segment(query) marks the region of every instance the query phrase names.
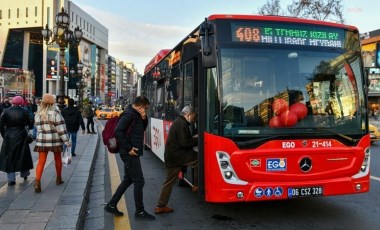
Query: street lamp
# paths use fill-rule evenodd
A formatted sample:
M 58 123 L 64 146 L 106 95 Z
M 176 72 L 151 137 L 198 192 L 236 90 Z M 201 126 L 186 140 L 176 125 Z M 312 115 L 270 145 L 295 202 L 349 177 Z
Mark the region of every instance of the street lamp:
M 65 55 L 65 49 L 69 46 L 73 48 L 78 46 L 82 38 L 83 34 L 82 30 L 77 26 L 74 31 L 69 30 L 70 20 L 69 14 L 65 12 L 63 6 L 61 10 L 56 16 L 55 20 L 56 26 L 53 27 L 53 32 L 49 29 L 47 23 L 45 28 L 41 32 L 47 46 L 55 42 L 59 46 L 60 50 L 60 81 L 60 88 L 59 99 L 58 101 L 60 109 L 64 108 L 65 87 L 64 80 L 64 71 L 65 61 L 64 57 Z
M 73 69 L 70 70 L 70 74 L 75 76 L 78 77 L 78 82 L 76 84 L 78 88 L 78 103 L 79 109 L 82 109 L 83 97 L 83 66 L 84 66 L 80 60 L 79 63 L 77 65 L 77 71 L 76 71 Z

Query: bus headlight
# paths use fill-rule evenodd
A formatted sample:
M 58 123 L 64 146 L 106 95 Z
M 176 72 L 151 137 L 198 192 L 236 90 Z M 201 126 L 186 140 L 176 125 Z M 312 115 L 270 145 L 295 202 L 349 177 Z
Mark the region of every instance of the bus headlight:
M 231 171 L 226 171 L 225 174 L 226 179 L 231 179 L 233 174 Z
M 216 154 L 217 160 L 222 177 L 226 183 L 232 184 L 243 185 L 249 184 L 248 183 L 248 182 L 240 180 L 234 170 L 230 161 L 230 157 L 228 153 L 221 151 L 217 151 Z
M 227 161 L 221 161 L 220 165 L 222 169 L 226 169 L 228 166 L 229 165 Z

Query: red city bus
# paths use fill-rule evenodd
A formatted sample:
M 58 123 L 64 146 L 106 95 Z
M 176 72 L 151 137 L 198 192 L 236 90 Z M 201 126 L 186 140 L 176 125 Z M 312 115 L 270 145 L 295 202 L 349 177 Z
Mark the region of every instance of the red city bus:
M 270 200 L 363 193 L 369 191 L 370 137 L 368 131 L 367 96 L 365 77 L 360 50 L 359 32 L 356 27 L 326 22 L 287 17 L 244 15 L 211 15 L 171 50 L 163 50 L 148 64 L 140 83 L 141 94 L 147 96 L 151 102 L 149 127 L 147 131 L 146 142 L 154 153 L 163 161 L 164 145 L 171 124 L 185 105 L 193 105 L 198 113 L 198 119 L 192 130 L 198 134 L 199 142 L 197 150 L 199 154 L 199 193 L 208 202 L 233 202 Z M 191 168 L 182 178 L 192 183 Z

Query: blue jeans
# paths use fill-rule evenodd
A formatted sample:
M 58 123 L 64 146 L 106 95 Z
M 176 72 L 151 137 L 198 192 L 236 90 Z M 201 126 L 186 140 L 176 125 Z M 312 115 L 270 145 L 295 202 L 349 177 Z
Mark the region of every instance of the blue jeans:
M 68 132 L 69 138 L 71 138 L 71 144 L 72 142 L 71 149 L 71 154 L 75 153 L 76 144 L 77 138 L 77 132 Z M 66 145 L 64 145 L 64 152 L 66 149 Z
M 14 172 L 9 172 L 11 173 L 7 173 L 7 178 L 8 182 L 16 181 L 16 173 Z M 28 170 L 24 171 L 21 171 L 20 173 L 20 177 L 26 177 L 30 175 L 30 171 Z
M 109 203 L 112 207 L 115 207 L 129 186 L 133 183 L 134 185 L 134 197 L 136 212 L 140 212 L 144 210 L 143 199 L 143 187 L 145 183 L 144 179 L 140 160 L 140 156 L 131 156 L 128 154 L 119 154 L 124 164 L 124 177 L 111 199 Z

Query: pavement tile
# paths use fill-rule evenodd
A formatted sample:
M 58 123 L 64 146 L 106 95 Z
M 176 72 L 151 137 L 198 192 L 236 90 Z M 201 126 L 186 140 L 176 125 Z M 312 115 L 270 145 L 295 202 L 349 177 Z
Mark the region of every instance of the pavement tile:
M 47 224 L 48 223 L 30 223 L 26 224 L 21 224 L 17 230 L 40 230 L 45 229 L 45 228 Z
M 76 229 L 77 224 L 79 217 L 79 215 L 69 215 L 65 216 L 61 215 L 55 215 L 53 214 L 50 219 L 45 229 L 53 229 L 51 230 L 60 229 Z
M 104 210 L 102 206 L 102 208 L 98 207 L 94 208 L 87 209 L 87 217 L 85 218 L 97 218 L 104 217 Z
M 26 217 L 29 213 L 31 211 L 27 210 L 6 210 L 0 218 L 0 224 L 12 224 L 23 223 Z
M 18 230 L 18 229 L 20 225 L 21 224 L 0 224 L 0 230 Z
M 86 224 L 85 222 L 84 230 L 101 230 L 106 229 L 104 225 L 104 218 L 89 218 L 91 219 L 86 219 Z
M 30 212 L 26 217 L 24 221 L 24 223 L 44 223 L 46 224 L 49 220 L 52 214 L 52 212 Z

